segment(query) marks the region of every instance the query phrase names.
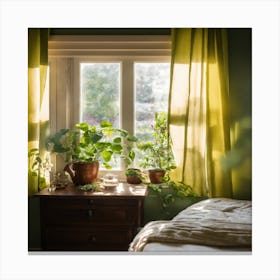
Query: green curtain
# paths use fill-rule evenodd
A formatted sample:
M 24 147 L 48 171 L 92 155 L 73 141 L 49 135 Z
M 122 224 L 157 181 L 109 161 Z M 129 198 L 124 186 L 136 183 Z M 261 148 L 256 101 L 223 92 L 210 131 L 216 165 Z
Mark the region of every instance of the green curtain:
M 45 140 L 49 132 L 49 97 L 48 64 L 48 43 L 49 29 L 29 28 L 28 31 L 28 149 L 29 153 L 33 149 L 38 149 L 39 155 L 29 156 L 28 163 L 28 193 L 32 194 L 36 192 L 46 185 L 46 180 L 43 173 L 39 173 L 36 169 L 35 161 L 41 160 L 43 165 L 46 161 L 48 155 L 45 150 Z
M 171 78 L 169 108 L 169 129 L 174 151 L 175 159 L 178 167 L 171 175 L 173 179 L 183 181 L 191 185 L 197 194 L 212 197 L 233 197 L 231 170 L 223 167 L 221 163 L 222 159 L 230 148 L 230 130 L 228 105 L 229 89 L 227 46 L 227 34 L 225 29 L 189 28 L 185 29 L 172 29 L 172 47 Z

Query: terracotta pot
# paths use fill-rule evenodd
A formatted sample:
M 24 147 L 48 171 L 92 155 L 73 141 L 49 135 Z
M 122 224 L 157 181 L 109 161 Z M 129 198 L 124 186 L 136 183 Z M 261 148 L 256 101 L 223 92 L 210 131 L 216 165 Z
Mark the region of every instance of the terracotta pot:
M 126 175 L 127 183 L 132 184 L 140 184 L 142 182 L 141 178 L 140 178 L 136 175 Z M 140 169 L 134 168 L 130 168 L 128 169 L 133 170 L 141 172 Z
M 67 164 L 64 169 L 71 177 L 72 180 L 75 185 L 81 185 L 90 184 L 96 181 L 98 175 L 99 167 L 99 162 L 95 161 L 97 162 L 75 162 L 71 164 Z
M 151 183 L 155 184 L 159 184 L 162 183 L 162 180 L 165 175 L 165 170 L 162 170 L 156 169 L 154 170 L 148 170 L 149 178 Z
M 126 176 L 127 180 L 127 183 L 132 184 L 140 184 L 142 182 L 140 178 L 136 176 Z

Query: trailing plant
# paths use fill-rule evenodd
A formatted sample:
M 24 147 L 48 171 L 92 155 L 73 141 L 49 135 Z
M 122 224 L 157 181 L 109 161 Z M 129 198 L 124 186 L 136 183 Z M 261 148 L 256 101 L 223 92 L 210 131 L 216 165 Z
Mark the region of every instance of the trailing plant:
M 101 163 L 105 168 L 110 169 L 112 168 L 110 162 L 117 157 L 123 158 L 129 165 L 133 160 L 135 156 L 133 149 L 133 143 L 137 141 L 137 138 L 129 134 L 126 130 L 113 127 L 111 123 L 107 121 L 103 121 L 99 126 L 90 125 L 86 122 L 80 123 L 75 125 L 74 129 L 62 129 L 48 138 L 46 144 L 49 151 L 64 155 L 64 159 L 66 163 L 75 162 L 92 162 L 97 161 Z
M 77 187 L 82 191 L 93 191 L 100 190 L 100 186 L 97 184 L 87 184 Z
M 152 184 L 150 183 L 146 185 L 155 192 L 158 196 L 161 201 L 163 210 L 166 210 L 170 204 L 174 202 L 176 197 L 187 198 L 193 199 L 197 197 L 197 196 L 193 191 L 191 186 L 186 184 L 185 183 L 180 181 L 178 182 L 172 181 L 170 180 L 160 185 L 158 184 Z M 165 193 L 164 190 L 168 190 Z

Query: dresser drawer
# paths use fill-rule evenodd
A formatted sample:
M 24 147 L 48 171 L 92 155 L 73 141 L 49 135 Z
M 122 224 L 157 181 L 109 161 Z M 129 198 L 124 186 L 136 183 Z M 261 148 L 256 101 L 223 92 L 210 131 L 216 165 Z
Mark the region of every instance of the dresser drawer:
M 95 200 L 81 199 L 57 200 L 50 199 L 42 201 L 42 216 L 45 223 L 49 225 L 82 225 L 91 224 L 112 225 L 116 224 L 121 225 L 133 225 L 137 224 L 137 201 L 133 200 L 126 201 L 118 200 L 109 200 L 103 199 Z
M 84 250 L 128 250 L 128 245 L 131 241 L 134 235 L 132 228 L 122 227 L 113 228 L 111 227 L 85 228 L 54 227 L 47 227 L 44 231 L 44 237 L 43 239 L 44 247 L 50 250 L 77 250 L 75 249 Z
M 120 188 L 109 190 L 105 189 L 99 192 L 81 192 L 76 187 L 68 185 L 65 189 L 50 192 L 46 189 L 44 189 L 36 195 L 40 198 L 41 238 L 43 250 L 52 251 L 127 251 L 130 243 L 137 232 L 137 229 L 142 225 L 143 209 L 143 202 L 147 189 L 143 187 L 140 192 L 134 192 L 130 185 L 124 184 L 120 184 Z
M 47 198 L 41 199 L 41 203 L 45 206 L 43 207 L 48 207 L 54 209 L 82 209 L 80 208 L 87 209 L 92 207 L 117 206 L 123 206 L 123 205 L 135 207 L 137 205 L 137 201 L 138 200 L 134 199 L 109 198 L 76 198 L 60 197 L 62 198 L 56 197 L 49 197 L 51 198 Z

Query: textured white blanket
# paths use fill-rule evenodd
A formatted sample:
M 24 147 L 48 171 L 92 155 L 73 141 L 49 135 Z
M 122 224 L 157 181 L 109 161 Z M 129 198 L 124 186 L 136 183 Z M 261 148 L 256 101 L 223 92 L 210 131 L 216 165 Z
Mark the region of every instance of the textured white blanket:
M 129 251 L 142 251 L 148 242 L 162 242 L 183 244 L 194 244 L 225 247 L 251 247 L 252 217 L 252 205 L 251 201 L 222 198 L 214 198 L 201 201 L 189 207 L 182 211 L 170 221 L 154 221 L 147 224 L 136 236 L 130 246 Z

